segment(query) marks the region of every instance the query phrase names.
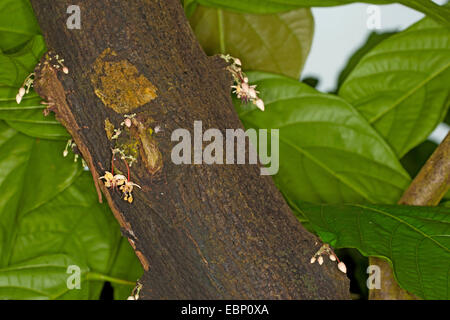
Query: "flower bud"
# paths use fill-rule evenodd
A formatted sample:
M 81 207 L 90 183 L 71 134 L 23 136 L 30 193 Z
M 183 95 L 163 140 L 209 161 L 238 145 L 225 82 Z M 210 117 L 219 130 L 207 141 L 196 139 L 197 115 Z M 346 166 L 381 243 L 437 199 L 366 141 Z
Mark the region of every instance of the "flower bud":
M 312 264 L 316 262 L 316 258 L 314 257 L 312 257 L 310 261 L 311 265 Z
M 241 59 L 235 58 L 234 61 L 237 66 L 241 66 L 242 64 L 240 60 Z
M 339 262 L 338 265 L 339 270 L 344 273 L 347 273 L 347 269 L 344 263 L 343 262 Z
M 255 104 L 259 109 L 263 111 L 265 110 L 265 106 L 263 100 L 261 99 L 259 99 L 255 101 Z
M 64 66 L 63 69 L 62 69 L 65 74 L 68 74 L 69 73 L 69 69 L 68 68 Z
M 319 256 L 318 261 L 319 265 L 322 265 L 324 261 L 323 262 L 323 257 L 321 256 Z
M 23 97 L 25 95 L 26 91 L 24 87 L 21 87 L 19 90 L 19 95 Z
M 20 104 L 22 100 L 22 97 L 24 97 L 19 94 L 16 95 L 16 100 L 17 104 Z
M 129 300 L 136 300 L 134 296 L 130 296 L 126 299 Z
M 336 261 L 336 256 L 333 254 L 332 253 L 329 257 L 331 261 Z

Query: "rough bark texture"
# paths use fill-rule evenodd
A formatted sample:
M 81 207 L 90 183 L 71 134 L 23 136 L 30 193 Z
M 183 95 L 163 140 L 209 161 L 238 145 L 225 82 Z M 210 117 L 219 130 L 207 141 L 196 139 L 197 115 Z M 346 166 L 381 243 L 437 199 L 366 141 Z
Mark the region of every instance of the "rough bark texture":
M 229 96 L 231 80 L 221 59 L 205 56 L 188 24 L 179 0 L 120 0 L 99 1 L 31 0 L 49 49 L 63 57 L 70 71 L 68 75 L 58 71 L 44 58 L 37 70 L 36 92 L 55 105 L 50 108 L 73 136 L 96 181 L 111 167 L 111 148 L 113 144 L 105 130 L 105 119 L 118 129 L 126 113 L 137 113 L 129 136 L 137 140 L 138 162 L 132 166 L 131 178 L 143 188 L 133 192 L 135 199 L 132 205 L 122 199 L 120 193 L 98 184 L 122 228 L 124 236 L 128 237 L 145 269 L 140 299 L 222 299 L 349 299 L 348 279 L 328 260 L 323 266 L 309 264 L 309 260 L 321 245 L 316 237 L 307 232 L 294 217 L 270 177 L 260 175 L 258 165 L 173 165 L 170 155 L 174 144 L 169 137 L 174 129 L 185 128 L 192 132 L 194 120 L 203 121 L 203 129 L 217 128 L 224 132 L 226 128 L 242 128 Z M 77 3 L 81 8 L 81 30 L 66 29 L 67 7 Z M 160 125 L 162 132 L 145 135 L 145 130 Z M 123 162 L 116 162 L 119 171 L 126 172 Z
M 435 151 L 415 178 L 398 203 L 404 205 L 427 206 L 437 206 L 445 194 L 449 190 L 450 182 L 450 133 L 444 140 Z M 369 298 L 375 300 L 401 300 L 418 299 L 417 297 L 400 288 L 395 279 L 390 265 L 381 258 L 370 257 L 370 265 L 379 265 L 382 278 L 382 286 L 381 290 L 371 289 Z

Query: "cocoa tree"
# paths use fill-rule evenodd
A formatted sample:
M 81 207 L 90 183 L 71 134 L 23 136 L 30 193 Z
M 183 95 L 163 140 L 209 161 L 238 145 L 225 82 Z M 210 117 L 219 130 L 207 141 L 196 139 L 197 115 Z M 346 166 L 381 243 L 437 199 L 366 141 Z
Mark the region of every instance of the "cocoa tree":
M 342 256 L 349 261 L 350 278 L 364 290 L 369 285 L 371 299 L 447 298 L 448 294 L 448 202 L 449 173 L 448 137 L 419 171 L 436 146 L 424 141 L 447 114 L 450 76 L 448 6 L 405 0 L 400 2 L 428 15 L 402 32 L 370 36 L 366 45 L 356 52 L 339 78 L 336 94 L 325 94 L 313 88 L 314 80 L 297 81 L 312 41 L 314 20 L 308 6 L 336 6 L 353 0 L 238 0 L 191 0 L 181 1 L 84 1 L 75 5 L 66 1 L 6 0 L 0 10 L 0 182 L 5 191 L 0 202 L 0 297 L 10 299 L 53 299 L 98 298 L 106 280 L 113 285 L 115 298 L 122 299 L 131 294 L 141 299 L 198 298 L 342 299 L 350 297 Z M 227 149 L 229 129 L 240 129 L 268 129 L 279 138 L 280 170 L 272 177 L 262 175 L 262 164 L 236 164 L 240 149 Z M 366 282 L 367 261 L 354 250 L 332 252 L 332 248 L 355 248 L 368 258 L 374 272 Z M 256 159 L 252 148 L 247 148 L 246 160 Z M 257 146 L 266 164 L 261 138 Z M 376 4 L 394 2 L 390 0 L 367 1 Z
M 194 121 L 201 120 L 205 128 L 242 128 L 241 123 L 232 105 L 229 90 L 232 83 L 224 62 L 217 58 L 206 56 L 195 38 L 179 0 L 161 1 L 84 1 L 81 5 L 84 27 L 76 33 L 65 28 L 67 3 L 63 1 L 31 1 L 48 47 L 63 58 L 70 71 L 68 75 L 57 71 L 44 57 L 36 71 L 35 87 L 38 94 L 51 104 L 50 109 L 69 132 L 88 165 L 98 189 L 104 194 L 125 235 L 132 244 L 145 270 L 140 282 L 143 286 L 141 293 L 142 299 L 181 298 L 202 299 L 221 298 L 341 299 L 348 297 L 348 282 L 335 266 L 328 264 L 319 269 L 308 262 L 320 246 L 316 238 L 305 230 L 295 218 L 270 178 L 261 176 L 257 165 L 197 165 L 177 166 L 172 163 L 170 133 L 177 128 L 192 129 Z M 136 113 L 136 132 L 132 132 L 129 139 L 138 141 L 138 161 L 131 168 L 130 176 L 143 190 L 135 191 L 133 204 L 123 201 L 119 193 L 105 187 L 98 178 L 111 169 L 111 144 L 105 131 L 105 120 L 118 127 L 125 114 Z M 116 95 L 113 101 L 101 101 L 95 91 L 130 90 Z M 142 138 L 155 125 L 161 126 L 162 133 L 154 136 L 151 143 Z M 142 85 L 154 91 L 154 98 L 150 101 L 143 97 Z M 162 156 L 161 164 L 154 166 L 148 158 Z M 124 173 L 128 170 L 119 161 L 116 166 Z M 136 86 L 114 87 L 134 82 Z M 96 83 L 98 73 L 103 78 Z M 154 151 L 146 151 L 153 144 Z M 108 76 L 112 82 L 106 84 Z

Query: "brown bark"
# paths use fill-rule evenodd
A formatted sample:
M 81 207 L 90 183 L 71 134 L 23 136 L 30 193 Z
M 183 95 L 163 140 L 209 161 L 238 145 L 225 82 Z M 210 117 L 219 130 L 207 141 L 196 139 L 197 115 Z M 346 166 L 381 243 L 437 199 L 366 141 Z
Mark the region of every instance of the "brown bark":
M 404 205 L 427 206 L 437 206 L 445 194 L 449 190 L 450 182 L 450 133 L 438 147 L 415 178 L 409 187 L 404 193 L 398 203 Z M 390 265 L 384 260 L 379 258 L 371 257 L 369 260 L 371 265 L 379 265 L 382 278 L 382 286 L 381 290 L 370 290 L 369 298 L 373 300 L 403 300 L 418 299 L 417 297 L 400 288 L 395 279 Z
M 450 183 L 450 134 L 448 134 L 429 159 L 415 178 L 409 187 L 404 193 L 398 204 L 421 206 L 434 206 L 438 205 L 448 190 Z
M 118 192 L 98 184 L 122 228 L 124 235 L 128 237 L 145 269 L 141 298 L 146 299 L 188 298 L 193 299 L 278 299 L 349 299 L 348 279 L 329 260 L 322 266 L 309 264 L 309 260 L 321 244 L 298 223 L 270 177 L 259 175 L 259 165 L 173 165 L 170 155 L 174 144 L 169 138 L 175 128 L 185 128 L 192 132 L 194 120 L 202 120 L 204 129 L 217 128 L 224 132 L 226 128 L 242 128 L 229 96 L 231 81 L 222 60 L 205 56 L 190 28 L 179 0 L 154 0 L 108 1 L 88 0 L 80 1 L 82 23 L 81 30 L 67 30 L 66 25 L 66 9 L 73 1 L 57 0 L 31 0 L 49 49 L 63 57 L 70 72 L 66 75 L 43 61 L 37 69 L 36 91 L 46 100 L 55 104 L 51 109 L 74 138 L 96 181 L 111 167 L 111 143 L 105 130 L 105 119 L 118 128 L 126 113 L 137 113 L 130 135 L 138 144 L 138 160 L 131 170 L 132 180 L 143 187 L 135 191 L 132 205 L 123 200 Z M 158 134 L 146 135 L 144 130 L 157 125 L 163 129 Z M 127 172 L 122 162 L 116 165 L 123 172 Z

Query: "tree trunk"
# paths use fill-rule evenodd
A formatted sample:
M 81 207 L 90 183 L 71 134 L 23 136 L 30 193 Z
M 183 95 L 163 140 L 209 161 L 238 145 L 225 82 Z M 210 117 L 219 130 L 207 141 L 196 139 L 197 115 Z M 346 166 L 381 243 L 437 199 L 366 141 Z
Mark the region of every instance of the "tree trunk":
M 36 71 L 35 89 L 44 99 L 55 105 L 50 108 L 72 136 L 89 167 L 98 188 L 105 196 L 126 237 L 128 237 L 145 270 L 140 299 L 349 299 L 348 279 L 337 268 L 335 263 L 328 261 L 321 266 L 308 262 L 321 245 L 318 239 L 303 228 L 293 215 L 269 176 L 260 176 L 259 165 L 175 165 L 171 160 L 171 132 L 178 128 L 186 128 L 192 133 L 195 119 L 203 122 L 203 130 L 216 127 L 224 133 L 226 128 L 243 128 L 229 98 L 231 79 L 221 58 L 205 56 L 190 28 L 179 0 L 90 0 L 78 1 L 81 8 L 81 30 L 66 28 L 67 9 L 74 1 L 58 0 L 31 0 L 48 47 L 62 58 L 70 73 L 66 75 L 53 65 L 56 61 L 44 57 Z M 133 190 L 134 202 L 130 204 L 122 198 L 119 191 L 106 187 L 98 178 L 111 169 L 112 149 L 117 141 L 111 138 L 113 126 L 118 129 L 126 114 L 137 114 L 122 146 L 133 143 L 138 160 L 131 168 L 131 179 L 143 188 Z M 116 171 L 127 172 L 123 161 L 115 161 Z M 157 133 L 147 131 L 157 126 L 162 130 Z

